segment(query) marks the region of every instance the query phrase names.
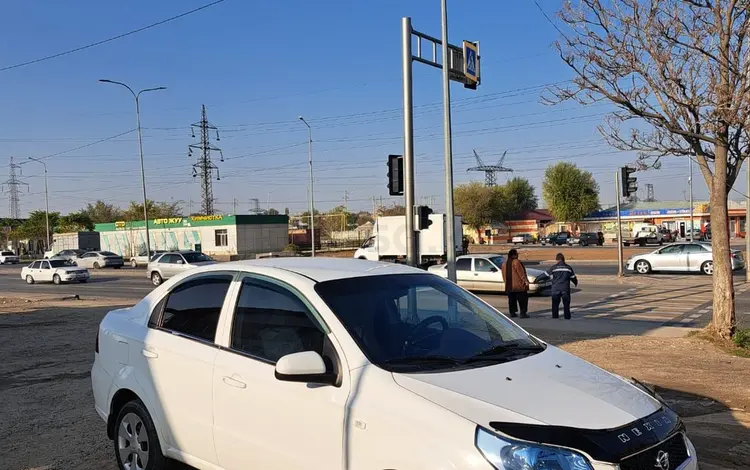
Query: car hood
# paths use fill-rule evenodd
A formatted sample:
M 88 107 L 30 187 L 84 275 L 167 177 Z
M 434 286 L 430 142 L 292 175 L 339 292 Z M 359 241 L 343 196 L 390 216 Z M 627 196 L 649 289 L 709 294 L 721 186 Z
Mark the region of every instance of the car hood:
M 507 363 L 450 372 L 408 374 L 394 373 L 394 379 L 400 386 L 481 426 L 490 427 L 490 422 L 509 422 L 563 426 L 590 429 L 609 429 L 618 427 L 655 412 L 662 406 L 658 400 L 620 378 L 561 350 L 548 345 L 544 352 Z

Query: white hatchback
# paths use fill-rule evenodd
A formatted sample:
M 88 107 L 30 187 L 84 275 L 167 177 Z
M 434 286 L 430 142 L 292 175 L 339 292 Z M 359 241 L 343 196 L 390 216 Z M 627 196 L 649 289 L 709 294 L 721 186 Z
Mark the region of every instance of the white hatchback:
M 679 417 L 649 389 L 607 372 L 535 338 L 481 300 L 444 278 L 405 266 L 357 260 L 280 258 L 203 266 L 183 273 L 162 284 L 134 307 L 108 312 L 98 329 L 92 374 L 95 409 L 104 421 L 120 469 L 162 470 L 168 457 L 200 469 L 423 470 L 498 470 L 539 469 L 580 470 L 652 468 L 697 470 L 696 454 Z

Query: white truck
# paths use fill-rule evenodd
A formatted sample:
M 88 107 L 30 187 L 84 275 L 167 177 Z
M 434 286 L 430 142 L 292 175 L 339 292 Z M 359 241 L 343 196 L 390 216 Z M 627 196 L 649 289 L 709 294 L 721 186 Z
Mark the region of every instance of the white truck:
M 367 239 L 355 253 L 353 258 L 375 261 L 403 262 L 406 258 L 406 241 L 405 216 L 386 216 L 376 218 L 375 229 L 375 235 Z M 433 223 L 426 229 L 418 232 L 418 246 L 419 256 L 418 263 L 422 266 L 428 266 L 442 261 L 446 254 L 446 231 L 445 214 L 432 214 L 428 217 Z M 462 239 L 463 233 L 461 216 L 455 216 L 454 229 L 454 239 L 457 255 L 463 254 L 463 248 Z
M 80 232 L 60 233 L 53 234 L 53 242 L 50 250 L 46 251 L 44 255 L 45 258 L 50 258 L 65 250 L 95 251 L 100 249 L 100 236 L 99 232 L 91 231 Z
M 654 224 L 644 223 L 638 223 L 634 225 L 630 234 L 622 233 L 623 246 L 628 246 L 632 245 L 645 246 L 648 244 L 662 245 L 664 242 L 664 237 L 661 232 L 660 227 Z

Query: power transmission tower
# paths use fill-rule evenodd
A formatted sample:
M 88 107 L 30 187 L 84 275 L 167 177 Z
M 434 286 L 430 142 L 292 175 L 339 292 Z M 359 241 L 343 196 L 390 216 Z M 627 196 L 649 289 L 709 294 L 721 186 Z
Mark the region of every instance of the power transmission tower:
M 344 203 L 345 210 L 348 211 L 349 192 L 348 190 L 345 190 L 343 199 Z
M 213 174 L 214 170 L 216 171 L 216 180 L 220 180 L 219 168 L 211 161 L 211 151 L 217 151 L 221 156 L 220 162 L 224 162 L 224 158 L 221 149 L 210 144 L 209 131 L 212 130 L 216 132 L 216 141 L 220 140 L 219 136 L 218 129 L 207 120 L 207 117 L 205 105 L 203 105 L 201 121 L 191 125 L 191 129 L 192 137 L 195 138 L 195 129 L 199 129 L 201 142 L 198 144 L 189 144 L 188 156 L 193 156 L 193 148 L 199 152 L 197 163 L 193 164 L 193 178 L 200 176 L 201 180 L 201 196 L 202 200 L 201 209 L 203 214 L 210 215 L 214 214 L 214 206 L 215 202 L 212 190 Z
M 18 178 L 16 170 L 21 168 L 20 165 L 14 163 L 13 157 L 10 157 L 9 172 L 9 179 L 3 183 L 3 192 L 5 192 L 9 195 L 10 213 L 10 217 L 13 219 L 20 219 L 20 191 L 19 187 L 22 185 L 28 186 L 28 184 Z
M 491 187 L 497 185 L 497 179 L 496 172 L 512 172 L 513 170 L 509 168 L 503 167 L 503 164 L 507 151 L 504 152 L 497 165 L 486 165 L 479 156 L 475 150 L 472 151 L 477 161 L 478 166 L 470 168 L 466 171 L 480 171 L 485 172 L 485 183 L 487 187 Z
M 652 184 L 646 184 L 646 202 L 654 202 L 655 200 L 654 185 Z

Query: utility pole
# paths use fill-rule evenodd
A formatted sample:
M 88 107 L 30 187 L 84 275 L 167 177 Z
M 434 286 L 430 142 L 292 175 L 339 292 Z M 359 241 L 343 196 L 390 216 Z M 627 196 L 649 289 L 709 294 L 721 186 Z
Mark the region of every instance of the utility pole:
M 310 214 L 311 242 L 311 256 L 315 258 L 315 232 L 314 209 L 314 192 L 313 169 L 312 138 L 312 132 L 311 127 L 304 118 L 303 116 L 299 116 L 299 120 L 308 128 L 308 136 L 309 172 Z
M 746 263 L 750 263 L 750 235 L 749 231 L 750 227 L 750 161 L 749 159 L 746 168 L 746 181 L 747 185 L 745 202 L 746 206 L 745 219 L 745 245 L 746 251 L 745 255 L 746 271 L 746 282 L 750 282 L 750 266 Z
M 210 143 L 209 130 L 216 131 L 216 141 L 220 140 L 218 129 L 207 120 L 206 108 L 203 104 L 201 120 L 191 125 L 191 129 L 192 137 L 195 138 L 195 129 L 199 129 L 201 142 L 198 144 L 189 144 L 188 156 L 192 156 L 192 150 L 195 149 L 200 152 L 197 163 L 193 164 L 193 177 L 201 176 L 201 191 L 202 201 L 201 210 L 204 215 L 213 215 L 215 210 L 214 206 L 215 202 L 212 191 L 213 171 L 215 170 L 217 174 L 216 180 L 220 181 L 220 175 L 218 167 L 211 161 L 211 151 L 216 151 L 220 153 L 222 163 L 224 159 L 221 149 L 214 146 Z
M 33 161 L 42 164 L 44 169 L 45 200 L 45 207 L 46 229 L 46 250 L 49 250 L 51 245 L 50 233 L 49 218 L 49 197 L 47 177 L 47 168 L 46 163 L 41 160 L 32 157 L 28 157 L 30 161 Z
M 233 203 L 232 201 L 233 209 L 233 215 L 236 215 L 237 213 L 237 202 L 236 198 L 233 198 Z
M 616 216 L 617 224 L 616 230 L 617 232 L 618 258 L 618 277 L 623 277 L 623 246 L 621 222 L 620 207 L 620 176 L 619 172 L 615 172 L 615 195 L 617 218 Z
M 123 83 L 106 79 L 100 79 L 98 82 L 114 84 L 122 86 L 130 91 L 134 98 L 136 107 L 137 128 L 138 138 L 141 173 L 143 200 L 143 208 L 145 229 L 146 241 L 145 252 L 147 256 L 150 256 L 150 241 L 148 215 L 145 174 L 142 140 L 142 136 L 140 120 L 140 111 L 139 98 L 142 93 L 154 91 L 165 90 L 167 87 L 158 87 L 143 89 L 136 93 L 127 85 Z
M 19 164 L 14 163 L 13 157 L 10 157 L 9 172 L 9 179 L 2 184 L 7 187 L 6 191 L 9 195 L 10 213 L 10 217 L 13 219 L 20 219 L 20 191 L 19 186 L 24 185 L 28 186 L 27 184 L 19 179 L 16 170 L 21 168 Z
M 689 156 L 689 193 L 690 215 L 690 241 L 693 242 L 694 240 L 694 235 L 693 230 L 694 220 L 693 211 L 694 213 L 693 204 L 693 183 L 692 156 Z
M 402 81 L 403 91 L 404 121 L 404 181 L 405 215 L 406 247 L 407 265 L 416 266 L 418 257 L 417 248 L 417 235 L 415 231 L 414 216 L 415 197 L 414 168 L 413 106 L 412 67 L 412 33 L 411 18 L 405 16 L 402 20 L 402 59 L 403 77 Z

